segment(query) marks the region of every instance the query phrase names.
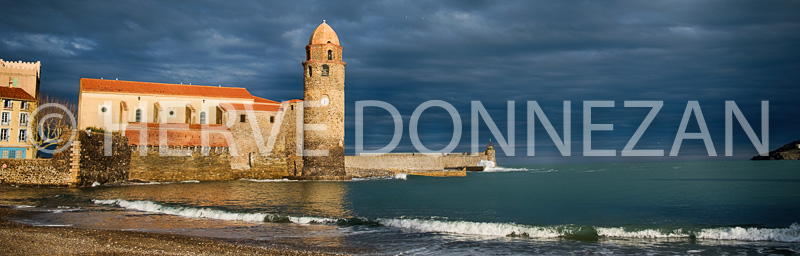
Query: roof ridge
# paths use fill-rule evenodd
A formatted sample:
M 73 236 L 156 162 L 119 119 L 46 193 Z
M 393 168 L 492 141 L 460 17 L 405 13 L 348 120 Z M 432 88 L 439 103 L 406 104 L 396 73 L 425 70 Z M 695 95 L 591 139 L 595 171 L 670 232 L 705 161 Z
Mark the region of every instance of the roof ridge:
M 81 80 L 86 80 L 107 81 L 124 82 L 139 83 L 160 84 L 170 85 L 181 86 L 204 87 L 218 88 L 239 89 L 243 89 L 247 90 L 246 88 L 242 87 L 230 87 L 226 86 L 224 87 L 220 85 L 216 86 L 210 85 L 204 85 L 180 84 L 169 83 L 157 82 L 135 81 L 127 80 L 114 80 L 106 79 L 86 78 L 81 78 Z
M 148 95 L 196 96 L 214 98 L 229 98 L 254 100 L 254 96 L 245 87 L 227 87 L 217 86 L 177 84 L 150 82 L 119 80 L 112 80 L 88 78 L 81 78 L 81 83 L 80 92 L 101 92 L 120 93 Z

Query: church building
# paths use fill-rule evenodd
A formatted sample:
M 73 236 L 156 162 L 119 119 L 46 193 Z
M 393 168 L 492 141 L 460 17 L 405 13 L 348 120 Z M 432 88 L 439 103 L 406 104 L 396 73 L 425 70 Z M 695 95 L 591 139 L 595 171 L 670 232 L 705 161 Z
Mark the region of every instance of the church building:
M 276 174 L 271 176 L 295 176 L 313 179 L 334 179 L 345 176 L 344 155 L 344 70 L 346 63 L 342 61 L 342 47 L 336 34 L 324 20 L 313 32 L 306 47 L 306 57 L 303 64 L 304 86 L 303 100 L 275 101 L 251 95 L 247 88 L 176 84 L 83 78 L 80 82 L 78 125 L 80 129 L 91 129 L 119 132 L 127 137 L 131 145 L 142 147 L 168 147 L 172 148 L 221 147 L 236 153 L 230 160 L 232 169 L 263 169 Z M 261 136 L 261 143 L 276 139 L 274 154 L 263 156 L 253 134 Z M 204 139 L 203 129 L 217 131 Z

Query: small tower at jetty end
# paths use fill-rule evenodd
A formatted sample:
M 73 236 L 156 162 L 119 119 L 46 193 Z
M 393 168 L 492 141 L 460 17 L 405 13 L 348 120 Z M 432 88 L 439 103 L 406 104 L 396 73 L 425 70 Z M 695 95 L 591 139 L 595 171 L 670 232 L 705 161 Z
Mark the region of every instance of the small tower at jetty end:
M 338 36 L 324 20 L 313 32 L 306 47 L 306 60 L 302 63 L 304 70 L 304 101 L 303 142 L 304 146 L 303 159 L 303 176 L 313 179 L 334 179 L 345 176 L 344 137 L 344 122 L 345 108 L 344 95 L 345 63 L 342 58 L 342 47 L 339 42 Z

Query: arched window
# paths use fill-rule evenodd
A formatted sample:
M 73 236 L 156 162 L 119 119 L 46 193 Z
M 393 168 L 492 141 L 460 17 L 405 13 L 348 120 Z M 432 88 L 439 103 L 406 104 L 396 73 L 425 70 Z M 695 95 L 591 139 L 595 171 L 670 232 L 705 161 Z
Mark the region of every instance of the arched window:
M 329 59 L 327 60 L 332 60 L 332 50 L 328 50 L 327 54 L 328 53 L 327 57 Z
M 312 68 L 313 67 L 309 66 L 308 71 L 308 76 L 311 77 L 313 73 L 312 72 Z
M 310 60 L 310 49 L 306 49 L 307 59 L 308 60 Z
M 322 65 L 322 74 L 320 75 L 324 76 L 328 76 L 329 74 L 329 66 L 327 65 Z
M 199 118 L 200 124 L 206 124 L 206 114 L 204 111 L 200 113 L 200 117 Z
M 137 109 L 135 113 L 135 122 L 141 122 L 142 111 L 141 109 Z

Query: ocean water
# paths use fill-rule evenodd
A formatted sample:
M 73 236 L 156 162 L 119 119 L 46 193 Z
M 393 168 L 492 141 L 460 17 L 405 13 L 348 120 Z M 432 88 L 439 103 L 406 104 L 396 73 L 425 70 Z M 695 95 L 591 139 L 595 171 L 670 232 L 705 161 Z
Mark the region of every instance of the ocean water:
M 134 230 L 233 239 L 254 244 L 273 244 L 368 255 L 405 255 L 632 254 L 800 254 L 800 161 L 738 161 L 732 162 L 573 164 L 508 166 L 470 173 L 467 177 L 443 178 L 402 175 L 348 182 L 310 182 L 279 180 L 244 180 L 225 182 L 203 182 L 189 181 L 177 183 L 111 186 L 77 189 L 41 189 L 0 186 L 0 205 L 10 205 L 32 213 L 11 220 L 37 225 L 59 225 L 101 229 Z

